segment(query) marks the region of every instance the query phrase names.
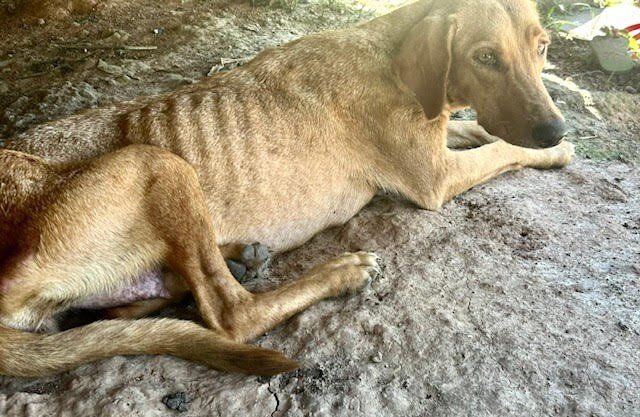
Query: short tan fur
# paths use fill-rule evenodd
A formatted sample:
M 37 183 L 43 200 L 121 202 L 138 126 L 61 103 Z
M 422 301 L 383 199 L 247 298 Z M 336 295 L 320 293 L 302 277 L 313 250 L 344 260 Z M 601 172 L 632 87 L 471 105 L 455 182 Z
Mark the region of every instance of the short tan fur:
M 378 271 L 377 256 L 367 253 L 345 254 L 315 268 L 299 279 L 270 292 L 255 294 L 244 289 L 232 276 L 223 261 L 244 244 L 259 241 L 278 251 L 296 247 L 324 228 L 350 220 L 379 190 L 396 191 L 422 208 L 434 210 L 458 194 L 503 172 L 523 167 L 558 168 L 570 163 L 574 147 L 561 141 L 564 131 L 563 119 L 541 83 L 548 39 L 529 0 L 422 0 L 354 28 L 312 35 L 264 52 L 244 66 L 172 93 L 106 106 L 33 128 L 8 141 L 0 156 L 0 372 L 7 375 L 35 376 L 64 371 L 84 362 L 119 354 L 169 354 L 208 364 L 217 369 L 267 375 L 293 369 L 297 364 L 276 352 L 244 344 L 323 298 L 357 291 Z M 100 322 L 59 333 L 30 333 L 51 328 L 52 316 L 88 297 L 124 284 L 158 264 L 170 267 L 166 279 L 176 300 L 191 290 L 208 329 L 186 321 L 153 319 L 123 320 L 144 315 L 165 304 L 157 299 L 114 311 L 121 319 Z M 469 106 L 476 108 L 480 123 L 448 121 L 452 111 Z

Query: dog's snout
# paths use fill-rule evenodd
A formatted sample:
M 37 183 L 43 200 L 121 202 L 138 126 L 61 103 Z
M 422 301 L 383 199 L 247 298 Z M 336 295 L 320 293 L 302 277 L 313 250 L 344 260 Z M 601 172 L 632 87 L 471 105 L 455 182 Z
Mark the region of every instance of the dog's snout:
M 565 122 L 561 119 L 556 119 L 536 125 L 533 129 L 532 137 L 538 145 L 545 148 L 557 145 L 567 133 L 567 128 Z

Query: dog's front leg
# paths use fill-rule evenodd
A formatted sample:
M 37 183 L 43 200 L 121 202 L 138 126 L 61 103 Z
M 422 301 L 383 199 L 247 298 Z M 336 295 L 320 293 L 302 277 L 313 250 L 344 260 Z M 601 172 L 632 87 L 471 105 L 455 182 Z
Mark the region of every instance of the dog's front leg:
M 430 209 L 438 209 L 443 204 L 459 194 L 477 185 L 487 181 L 505 172 L 526 167 L 545 169 L 560 168 L 566 166 L 571 160 L 574 154 L 574 148 L 572 144 L 566 141 L 554 147 L 545 149 L 532 149 L 515 146 L 499 139 L 499 141 L 470 150 L 458 151 L 445 150 L 444 165 L 440 168 L 444 171 L 433 177 L 439 179 L 427 190 L 423 190 L 417 202 L 420 206 Z

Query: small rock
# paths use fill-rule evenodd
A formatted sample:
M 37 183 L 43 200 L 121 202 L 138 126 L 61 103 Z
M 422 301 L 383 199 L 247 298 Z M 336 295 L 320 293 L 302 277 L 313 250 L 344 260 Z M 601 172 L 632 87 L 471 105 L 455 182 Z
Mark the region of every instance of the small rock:
M 0 81 L 0 94 L 5 94 L 9 91 L 9 87 L 8 84 L 2 81 Z
M 624 89 L 625 92 L 631 94 L 636 94 L 638 93 L 637 89 L 632 86 L 628 85 L 630 86 L 626 86 Z
M 37 22 L 38 24 L 39 25 L 43 25 L 47 22 L 42 18 L 39 18 Z
M 174 73 L 167 73 L 164 77 L 164 81 L 173 86 L 179 86 L 188 84 L 192 84 L 196 82 L 197 81 L 191 78 L 187 77 L 186 77 L 180 74 Z
M 124 72 L 122 68 L 118 66 L 106 63 L 106 62 L 100 59 L 99 59 L 97 64 L 97 68 L 101 71 L 111 75 L 120 76 L 124 74 Z
M 477 115 L 475 111 L 471 109 L 464 109 L 462 110 L 456 111 L 456 112 L 452 114 L 451 118 L 455 120 L 475 120 L 477 119 Z
M 617 326 L 621 329 L 619 330 L 625 331 L 625 332 L 629 330 L 629 328 L 625 323 L 620 320 L 617 322 Z
M 600 67 L 609 72 L 616 73 L 625 73 L 631 71 L 635 65 L 628 52 L 628 43 L 626 39 L 622 37 L 598 36 L 591 41 L 591 47 L 593 52 Z
M 100 43 L 104 45 L 118 45 L 129 40 L 131 36 L 127 32 L 116 30 L 109 36 L 100 40 Z
M 258 24 L 253 24 L 249 23 L 242 26 L 242 29 L 244 29 L 248 31 L 253 31 L 251 32 L 259 33 L 261 28 L 260 27 Z
M 260 376 L 255 380 L 260 384 L 268 384 L 271 378 L 269 377 L 264 376 Z
M 188 411 L 188 405 L 190 401 L 185 391 L 181 391 L 171 394 L 169 394 L 162 398 L 162 403 L 168 408 L 172 410 L 180 412 L 184 412 Z
M 378 351 L 370 356 L 369 359 L 372 363 L 381 363 L 383 358 L 381 352 Z
M 21 390 L 21 392 L 33 394 L 44 395 L 61 392 L 63 389 L 63 385 L 62 381 L 60 377 L 56 377 L 55 379 L 48 381 L 36 381 L 32 384 L 28 385 Z
M 87 58 L 81 65 L 81 69 L 86 70 L 92 69 L 97 67 L 98 63 L 99 60 L 98 60 L 94 58 Z
M 324 375 L 324 371 L 318 367 L 317 367 L 309 369 L 305 373 L 305 375 L 312 379 L 318 380 L 323 379 Z

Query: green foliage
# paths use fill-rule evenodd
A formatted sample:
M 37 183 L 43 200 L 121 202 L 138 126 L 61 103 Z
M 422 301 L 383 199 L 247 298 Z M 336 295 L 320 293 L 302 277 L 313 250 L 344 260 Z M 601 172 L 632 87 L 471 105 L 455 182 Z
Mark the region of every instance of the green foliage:
M 568 25 L 577 25 L 573 22 L 568 20 L 564 20 L 559 16 L 582 9 L 592 10 L 593 6 L 586 3 L 574 3 L 567 5 L 559 3 L 548 8 L 545 13 L 541 17 L 541 22 L 545 28 L 553 31 L 557 31 L 562 27 Z
M 640 42 L 629 34 L 624 34 L 623 36 L 627 37 L 627 38 L 629 42 L 629 50 L 632 54 L 632 58 L 636 61 L 640 61 Z
M 630 4 L 630 5 L 639 3 L 638 0 L 597 0 L 595 1 L 599 7 L 607 7 L 614 6 L 622 4 Z

